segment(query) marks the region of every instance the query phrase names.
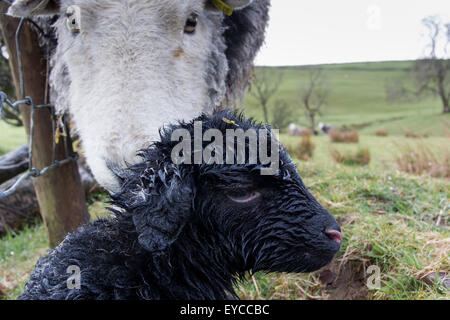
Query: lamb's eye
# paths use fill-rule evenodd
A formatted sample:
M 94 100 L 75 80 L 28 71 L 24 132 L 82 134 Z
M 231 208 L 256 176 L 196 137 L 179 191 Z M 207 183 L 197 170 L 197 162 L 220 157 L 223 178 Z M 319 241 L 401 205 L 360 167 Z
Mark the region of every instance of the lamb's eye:
M 235 202 L 240 203 L 246 203 L 251 201 L 257 198 L 261 195 L 258 191 L 238 190 L 234 191 L 232 191 L 227 193 L 228 198 Z
M 191 14 L 188 18 L 185 25 L 184 30 L 184 32 L 188 34 L 192 34 L 195 32 L 198 22 L 198 15 L 196 14 Z

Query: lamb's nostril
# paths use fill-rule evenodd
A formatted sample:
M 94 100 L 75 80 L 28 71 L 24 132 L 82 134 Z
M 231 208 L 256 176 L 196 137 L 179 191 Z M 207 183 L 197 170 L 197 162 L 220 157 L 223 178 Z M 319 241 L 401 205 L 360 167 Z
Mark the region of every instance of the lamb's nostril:
M 342 241 L 342 236 L 341 232 L 340 232 L 336 230 L 331 229 L 327 229 L 325 232 L 328 237 L 333 240 L 339 243 L 343 242 Z

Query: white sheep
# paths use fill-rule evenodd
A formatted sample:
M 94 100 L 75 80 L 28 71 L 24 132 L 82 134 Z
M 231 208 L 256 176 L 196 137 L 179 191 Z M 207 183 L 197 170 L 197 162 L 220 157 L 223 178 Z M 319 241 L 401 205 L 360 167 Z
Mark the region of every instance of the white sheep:
M 51 92 L 51 101 L 60 113 L 69 113 L 81 138 L 87 162 L 96 178 L 103 187 L 112 192 L 118 189 L 119 181 L 113 171 L 119 171 L 128 163 L 135 163 L 137 151 L 148 146 L 153 141 L 159 139 L 158 130 L 162 125 L 181 119 L 189 120 L 204 111 L 209 112 L 221 105 L 232 105 L 235 99 L 241 96 L 248 83 L 253 64 L 253 60 L 263 41 L 268 17 L 269 0 L 93 0 L 15 0 L 8 11 L 9 15 L 22 17 L 39 16 L 39 23 L 48 29 L 48 23 L 54 20 L 55 42 L 48 40 L 46 44 L 53 48 L 52 67 L 50 78 Z

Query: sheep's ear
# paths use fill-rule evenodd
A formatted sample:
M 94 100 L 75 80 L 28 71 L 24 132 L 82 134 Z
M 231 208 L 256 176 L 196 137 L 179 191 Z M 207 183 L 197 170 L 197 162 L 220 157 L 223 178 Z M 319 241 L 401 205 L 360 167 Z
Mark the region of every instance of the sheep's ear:
M 229 70 L 226 82 L 227 88 L 227 92 L 226 96 L 228 104 L 233 105 L 236 100 L 243 97 L 245 90 L 250 84 L 251 75 L 253 71 L 253 61 L 260 48 L 264 42 L 266 26 L 268 25 L 269 16 L 270 0 L 254 0 L 250 5 L 230 16 L 225 18 L 223 24 L 225 41 L 227 45 L 226 53 Z
M 58 14 L 60 5 L 59 0 L 15 0 L 9 8 L 7 14 L 11 16 L 18 17 L 30 17 L 36 15 L 51 15 Z
M 141 176 L 141 184 L 142 188 L 139 194 L 135 194 L 134 197 L 142 197 L 139 204 L 132 210 L 133 221 L 139 235 L 138 240 L 141 245 L 148 250 L 153 252 L 162 251 L 168 248 L 172 243 L 176 241 L 186 223 L 192 215 L 193 206 L 194 191 L 190 176 L 184 176 L 174 164 L 171 168 L 165 168 L 156 172 L 151 169 L 147 169 Z
M 226 15 L 230 16 L 233 12 L 234 10 L 238 10 L 243 8 L 247 6 L 253 2 L 253 0 L 209 0 L 211 5 L 216 9 L 221 11 L 225 13 Z

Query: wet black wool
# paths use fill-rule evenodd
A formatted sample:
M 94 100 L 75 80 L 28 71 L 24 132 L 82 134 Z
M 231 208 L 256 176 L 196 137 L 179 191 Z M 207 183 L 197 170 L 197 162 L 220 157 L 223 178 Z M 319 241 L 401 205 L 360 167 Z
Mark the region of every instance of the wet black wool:
M 76 232 L 67 236 L 63 243 L 39 260 L 20 299 L 219 299 L 238 298 L 232 286 L 249 271 L 311 272 L 329 263 L 339 248 L 339 242 L 329 238 L 325 232 L 330 229 L 339 230 L 336 220 L 318 203 L 305 186 L 285 149 L 280 146 L 279 169 L 275 175 L 263 176 L 259 170 L 266 165 L 248 163 L 240 165 L 174 164 L 170 154 L 179 141 L 171 141 L 172 131 L 184 128 L 194 136 L 194 121 L 172 125 L 161 130 L 161 140 L 141 152 L 142 162 L 129 168 L 122 176 L 122 191 L 112 197 L 112 218 L 99 220 L 79 228 Z M 263 129 L 267 128 L 230 111 L 220 111 L 211 116 L 203 115 L 195 120 L 203 123 L 203 132 L 212 128 L 217 129 L 225 135 L 227 129 Z M 67 272 L 70 265 L 80 269 L 80 289 L 69 286 L 72 274 Z M 247 192 L 260 194 L 253 200 L 241 203 L 232 200 L 236 194 Z

